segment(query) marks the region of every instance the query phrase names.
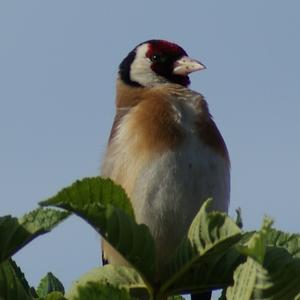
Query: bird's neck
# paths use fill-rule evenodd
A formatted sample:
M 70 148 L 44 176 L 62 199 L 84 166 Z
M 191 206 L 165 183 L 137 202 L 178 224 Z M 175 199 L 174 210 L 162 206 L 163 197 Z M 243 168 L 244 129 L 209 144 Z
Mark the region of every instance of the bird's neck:
M 134 106 L 138 104 L 143 96 L 145 91 L 148 88 L 142 87 L 131 86 L 125 83 L 120 79 L 118 79 L 116 85 L 116 107 L 119 108 L 129 108 Z

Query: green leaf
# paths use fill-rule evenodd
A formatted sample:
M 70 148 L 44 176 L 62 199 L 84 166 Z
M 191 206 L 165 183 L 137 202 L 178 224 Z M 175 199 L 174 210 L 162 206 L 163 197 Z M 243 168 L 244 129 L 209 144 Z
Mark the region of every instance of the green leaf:
M 90 282 L 84 287 L 79 288 L 78 295 L 78 296 L 74 298 L 69 298 L 72 300 L 72 299 L 77 300 L 110 300 L 131 300 L 135 299 L 138 300 L 138 298 L 135 298 L 131 297 L 128 291 L 124 289 L 120 289 L 113 286 L 108 283 L 103 284 L 105 283 L 99 284 L 101 283 Z
M 233 274 L 235 270 L 245 259 L 236 249 L 234 245 L 232 247 L 219 254 L 215 254 L 211 256 L 205 256 L 192 266 L 189 272 L 184 276 L 180 278 L 180 280 L 170 287 L 170 291 L 178 293 L 191 292 L 205 292 L 209 290 L 213 290 L 225 288 L 233 283 Z
M 258 264 L 253 259 L 249 258 L 248 258 L 247 262 L 239 266 L 234 273 L 234 286 L 232 287 L 227 288 L 227 290 L 226 294 L 227 300 L 241 300 L 252 299 L 251 296 L 253 292 L 254 286 L 255 288 L 256 272 L 256 268 Z
M 207 291 L 208 289 L 221 288 L 230 282 L 233 270 L 241 260 L 241 256 L 233 246 L 241 237 L 241 233 L 239 227 L 225 213 L 217 212 L 207 212 L 208 205 L 212 200 L 207 200 L 203 205 L 191 225 L 187 236 L 183 241 L 177 250 L 175 255 L 168 266 L 167 280 L 163 283 L 162 292 L 168 291 L 177 294 L 188 291 Z
M 42 299 L 44 300 L 68 300 L 63 296 L 64 295 L 60 292 L 55 291 L 50 293 L 44 298 Z
M 185 300 L 185 298 L 179 295 L 174 295 L 176 296 L 172 296 L 168 297 L 168 300 Z
M 237 217 L 236 218 L 236 223 L 239 228 L 242 229 L 243 227 L 242 214 L 240 206 L 237 210 L 236 208 Z
M 94 177 L 90 178 L 86 178 L 77 181 L 70 186 L 63 189 L 59 192 L 53 197 L 45 201 L 40 202 L 40 205 L 45 206 L 50 206 L 48 205 L 59 207 L 73 212 L 74 209 L 82 209 L 86 206 L 93 204 L 97 204 L 106 207 L 111 205 L 119 208 L 126 213 L 132 217 L 134 217 L 134 213 L 129 199 L 124 190 L 121 186 L 116 184 L 110 179 L 106 179 L 99 177 Z
M 272 228 L 268 232 L 266 239 L 266 244 L 269 246 L 273 246 L 283 248 L 285 249 L 294 257 L 300 258 L 300 234 L 292 234 L 283 232 Z
M 286 234 L 277 231 L 271 228 L 272 222 L 269 218 L 265 218 L 261 230 L 253 234 L 247 242 L 243 245 L 238 247 L 239 251 L 248 256 L 247 261 L 238 267 L 234 274 L 234 285 L 228 288 L 226 295 L 228 300 L 260 299 L 277 300 L 293 299 L 300 296 L 300 270 L 299 245 L 299 236 Z
M 267 242 L 267 237 L 270 231 L 273 222 L 270 218 L 265 218 L 263 222 L 262 228 L 258 232 L 254 233 L 247 243 L 243 245 L 238 245 L 238 250 L 243 254 L 247 256 L 250 256 L 261 264 L 263 263 L 264 259 Z
M 25 278 L 23 273 L 13 260 L 10 259 L 5 261 L 0 264 L 0 299 L 10 300 L 11 299 L 29 300 L 33 299 L 31 293 L 31 289 L 28 284 Z
M 44 297 L 51 293 L 55 291 L 60 292 L 63 294 L 65 293 L 63 285 L 59 280 L 58 278 L 54 276 L 50 271 L 40 282 L 38 287 L 36 291 L 39 297 Z
M 36 237 L 50 231 L 59 223 L 67 217 L 69 213 L 51 209 L 45 209 L 39 208 L 29 213 L 18 219 L 13 217 L 9 216 L 0 217 L 0 263 L 10 257 Z
M 284 300 L 295 299 L 296 297 L 300 297 L 300 258 L 294 258 L 284 249 L 274 247 L 266 249 L 264 264 L 262 265 L 257 261 L 249 257 L 246 262 L 238 267 L 234 275 L 234 286 L 227 288 L 227 300 L 265 299 L 272 300 Z
M 154 242 L 148 228 L 144 224 L 138 225 L 133 218 L 133 211 L 129 200 L 124 191 L 120 186 L 116 185 L 109 179 L 98 178 L 87 178 L 76 182 L 69 187 L 64 189 L 54 197 L 41 203 L 41 205 L 52 205 L 69 210 L 80 216 L 91 225 L 117 250 L 121 253 L 123 257 L 141 272 L 143 276 L 151 280 L 154 275 L 155 255 Z
M 95 289 L 99 292 L 103 288 L 103 295 L 110 292 L 111 288 L 113 288 L 115 294 L 117 290 L 125 295 L 130 295 L 133 297 L 137 297 L 141 298 L 143 296 L 147 298 L 149 294 L 148 288 L 146 284 L 141 277 L 138 272 L 131 268 L 120 266 L 106 265 L 106 266 L 99 268 L 94 269 L 89 272 L 81 277 L 78 281 L 76 281 L 67 294 L 67 298 L 71 300 L 74 299 L 91 299 L 89 298 L 80 298 L 87 293 L 92 293 L 92 290 Z M 106 286 L 109 282 L 110 286 L 107 290 Z M 115 299 L 107 297 L 107 299 Z M 106 299 L 104 298 L 98 298 L 101 299 Z M 124 299 L 122 298 L 116 298 L 119 299 Z

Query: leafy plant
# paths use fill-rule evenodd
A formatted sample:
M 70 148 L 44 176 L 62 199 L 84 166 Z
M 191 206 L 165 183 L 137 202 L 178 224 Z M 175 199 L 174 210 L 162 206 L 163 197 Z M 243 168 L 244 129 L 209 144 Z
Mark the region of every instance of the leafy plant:
M 183 299 L 180 294 L 199 292 L 205 292 L 210 290 L 223 289 L 221 299 L 235 300 L 260 299 L 300 299 L 300 235 L 290 234 L 273 229 L 271 220 L 266 217 L 260 230 L 253 232 L 242 232 L 242 222 L 240 210 L 236 222 L 221 212 L 210 212 L 208 208 L 212 200 L 208 199 L 203 205 L 192 223 L 188 232 L 174 253 L 165 264 L 165 272 L 160 275 L 160 283 L 156 279 L 154 241 L 146 225 L 136 223 L 130 201 L 122 188 L 108 179 L 97 177 L 83 179 L 62 190 L 56 195 L 40 203 L 41 207 L 18 219 L 10 216 L 0 217 L 0 299 L 43 299 L 47 300 L 116 299 Z M 128 261 L 128 266 L 118 266 L 108 265 L 96 268 L 79 278 L 66 293 L 62 284 L 52 273 L 48 273 L 41 281 L 37 289 L 30 287 L 23 273 L 10 257 L 33 239 L 52 230 L 58 224 L 67 218 L 70 214 L 75 214 L 87 222 Z M 43 207 L 52 206 L 63 210 Z

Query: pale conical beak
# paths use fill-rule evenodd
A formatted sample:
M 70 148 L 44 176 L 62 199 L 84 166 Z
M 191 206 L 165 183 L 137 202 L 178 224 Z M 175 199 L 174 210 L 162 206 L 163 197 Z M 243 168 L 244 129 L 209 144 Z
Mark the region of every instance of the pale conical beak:
M 205 69 L 206 68 L 203 64 L 196 60 L 192 59 L 191 58 L 187 56 L 183 56 L 174 63 L 173 74 L 177 75 L 181 75 L 185 76 L 193 72 Z

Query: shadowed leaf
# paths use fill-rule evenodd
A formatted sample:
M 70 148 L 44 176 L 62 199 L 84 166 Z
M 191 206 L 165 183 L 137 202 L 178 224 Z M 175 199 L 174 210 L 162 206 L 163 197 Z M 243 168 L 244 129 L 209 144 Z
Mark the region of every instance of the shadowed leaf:
M 44 298 L 43 298 L 39 300 L 68 300 L 63 296 L 64 295 L 60 292 L 54 291 L 56 292 L 52 292 L 49 294 Z M 88 300 L 87 297 L 86 300 Z
M 65 291 L 64 290 L 63 284 L 60 282 L 58 278 L 54 276 L 50 271 L 44 278 L 42 278 L 36 291 L 39 297 L 44 297 L 46 296 L 52 292 L 56 291 L 62 293 L 63 295 Z
M 87 178 L 76 182 L 69 187 L 64 189 L 55 196 L 41 203 L 41 205 L 51 205 L 66 209 L 71 212 L 73 212 L 82 218 L 95 228 L 114 248 L 120 252 L 125 259 L 146 277 L 150 280 L 154 277 L 155 256 L 154 242 L 148 228 L 144 224 L 138 225 L 135 221 L 133 215 L 133 210 L 124 190 L 119 185 L 115 185 L 110 179 L 97 178 Z
M 235 221 L 239 228 L 241 229 L 243 228 L 242 213 L 240 206 L 239 208 L 235 210 L 237 214 L 236 219 L 236 221 Z
M 287 233 L 271 228 L 268 233 L 266 237 L 266 243 L 268 246 L 272 246 L 286 249 L 292 256 L 296 258 L 300 258 L 300 234 L 295 234 Z
M 10 259 L 5 261 L 0 264 L 0 299 L 17 299 L 28 300 L 33 299 L 31 289 L 28 284 L 25 278 L 23 273 L 13 260 Z
M 45 209 L 39 208 L 29 213 L 18 219 L 13 217 L 9 216 L 0 217 L 0 262 L 5 260 L 13 255 L 20 249 L 28 243 L 35 238 L 40 235 L 48 232 L 52 229 L 59 223 L 69 216 L 69 213 L 61 211 L 50 209 Z

